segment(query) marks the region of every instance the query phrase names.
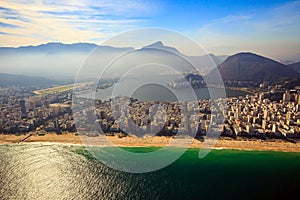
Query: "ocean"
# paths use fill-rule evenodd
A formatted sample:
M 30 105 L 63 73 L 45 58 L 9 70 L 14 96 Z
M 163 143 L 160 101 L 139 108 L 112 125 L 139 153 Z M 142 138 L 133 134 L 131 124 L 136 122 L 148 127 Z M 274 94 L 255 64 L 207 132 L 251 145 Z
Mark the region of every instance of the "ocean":
M 70 145 L 34 143 L 30 144 L 10 145 L 0 145 L 0 199 L 12 199 L 16 200 L 23 199 L 271 199 L 278 199 L 297 198 L 300 184 L 300 153 L 253 151 L 231 150 L 213 150 L 203 159 L 198 158 L 198 149 L 189 149 L 176 161 L 170 165 L 157 171 L 147 173 L 135 174 L 118 171 L 110 168 L 98 161 L 83 146 Z M 156 151 L 156 147 L 126 147 L 125 150 L 139 153 L 151 151 Z

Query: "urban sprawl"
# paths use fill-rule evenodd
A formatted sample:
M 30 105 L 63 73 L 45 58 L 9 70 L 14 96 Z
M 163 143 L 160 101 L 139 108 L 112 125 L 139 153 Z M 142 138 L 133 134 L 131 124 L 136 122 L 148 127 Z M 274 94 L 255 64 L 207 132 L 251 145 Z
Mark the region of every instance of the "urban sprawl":
M 177 135 L 185 131 L 189 133 L 194 133 L 200 136 L 208 134 L 210 129 L 217 130 L 224 136 L 233 137 L 282 138 L 300 138 L 300 88 L 296 88 L 292 90 L 287 90 L 280 85 L 272 86 L 261 85 L 260 91 L 252 95 L 213 100 L 201 100 L 183 103 L 179 102 L 169 102 L 141 101 L 131 98 L 119 97 L 106 101 L 96 100 L 93 107 L 88 107 L 80 109 L 85 103 L 85 99 L 78 97 L 73 103 L 73 107 L 76 111 L 72 110 L 72 92 L 68 91 L 39 95 L 34 94 L 30 88 L 19 86 L 4 87 L 0 88 L 0 102 L 1 106 L 0 115 L 0 133 L 5 134 L 12 134 L 35 133 L 41 135 L 47 134 L 49 132 L 55 132 L 61 134 L 68 132 L 83 134 L 90 136 L 94 136 L 91 130 L 95 126 L 98 134 L 114 135 L 118 134 L 123 136 L 140 134 L 142 136 L 155 132 L 156 135 L 171 136 Z

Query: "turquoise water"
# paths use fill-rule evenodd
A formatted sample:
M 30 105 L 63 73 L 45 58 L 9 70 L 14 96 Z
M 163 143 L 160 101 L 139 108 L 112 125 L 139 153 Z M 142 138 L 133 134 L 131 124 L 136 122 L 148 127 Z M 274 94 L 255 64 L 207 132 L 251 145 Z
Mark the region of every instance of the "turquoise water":
M 300 185 L 300 153 L 227 150 L 214 150 L 203 159 L 198 158 L 198 149 L 190 149 L 174 163 L 160 170 L 148 173 L 134 174 L 122 172 L 109 168 L 95 159 L 84 147 L 76 146 L 47 144 L 28 144 L 24 145 L 0 145 L 0 152 L 0 199 L 261 199 L 265 198 L 284 199 L 298 197 L 298 189 Z M 124 148 L 129 151 L 140 152 L 156 151 L 154 147 L 133 148 Z

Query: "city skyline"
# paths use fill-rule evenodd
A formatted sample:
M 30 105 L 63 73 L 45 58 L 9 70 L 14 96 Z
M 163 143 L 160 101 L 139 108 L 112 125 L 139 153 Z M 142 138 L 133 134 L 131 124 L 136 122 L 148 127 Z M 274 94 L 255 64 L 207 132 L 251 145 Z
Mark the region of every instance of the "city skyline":
M 119 1 L 92 1 L 71 0 L 62 2 L 54 1 L 41 1 L 37 0 L 31 1 L 13 0 L 15 1 L 2 1 L 0 8 L 0 25 L 1 29 L 0 38 L 0 46 L 11 46 L 15 47 L 53 42 L 71 43 L 84 42 L 95 43 L 100 45 L 106 40 L 120 33 L 139 28 L 152 27 L 175 30 L 190 37 L 204 47 L 207 51 L 220 55 L 231 55 L 238 52 L 247 51 L 258 53 L 279 60 L 286 59 L 299 60 L 300 46 L 298 35 L 300 28 L 298 24 L 300 17 L 299 11 L 300 1 L 232 1 L 228 2 L 216 1 L 142 1 L 135 0 Z M 192 55 L 198 54 L 191 49 L 185 54 Z M 181 44 L 176 44 L 179 49 Z M 188 23 L 191 19 L 194 23 Z

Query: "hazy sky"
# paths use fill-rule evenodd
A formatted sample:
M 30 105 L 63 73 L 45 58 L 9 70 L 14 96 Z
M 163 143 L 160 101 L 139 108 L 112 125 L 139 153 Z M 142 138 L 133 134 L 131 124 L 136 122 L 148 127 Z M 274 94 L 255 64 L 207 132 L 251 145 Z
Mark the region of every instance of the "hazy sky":
M 159 1 L 154 0 L 64 0 L 0 0 L 0 46 L 11 46 L 34 45 L 56 41 L 65 43 L 88 42 L 100 44 L 107 39 L 119 33 L 136 28 L 151 27 L 158 27 L 176 30 L 191 37 L 204 47 L 207 51 L 220 55 L 225 54 L 229 55 L 242 51 L 249 51 L 261 54 L 276 59 L 291 59 L 300 60 L 300 1 L 266 0 L 242 0 L 238 1 L 228 0 L 205 0 L 193 1 L 163 0 Z M 191 55 L 195 52 L 183 52 Z

